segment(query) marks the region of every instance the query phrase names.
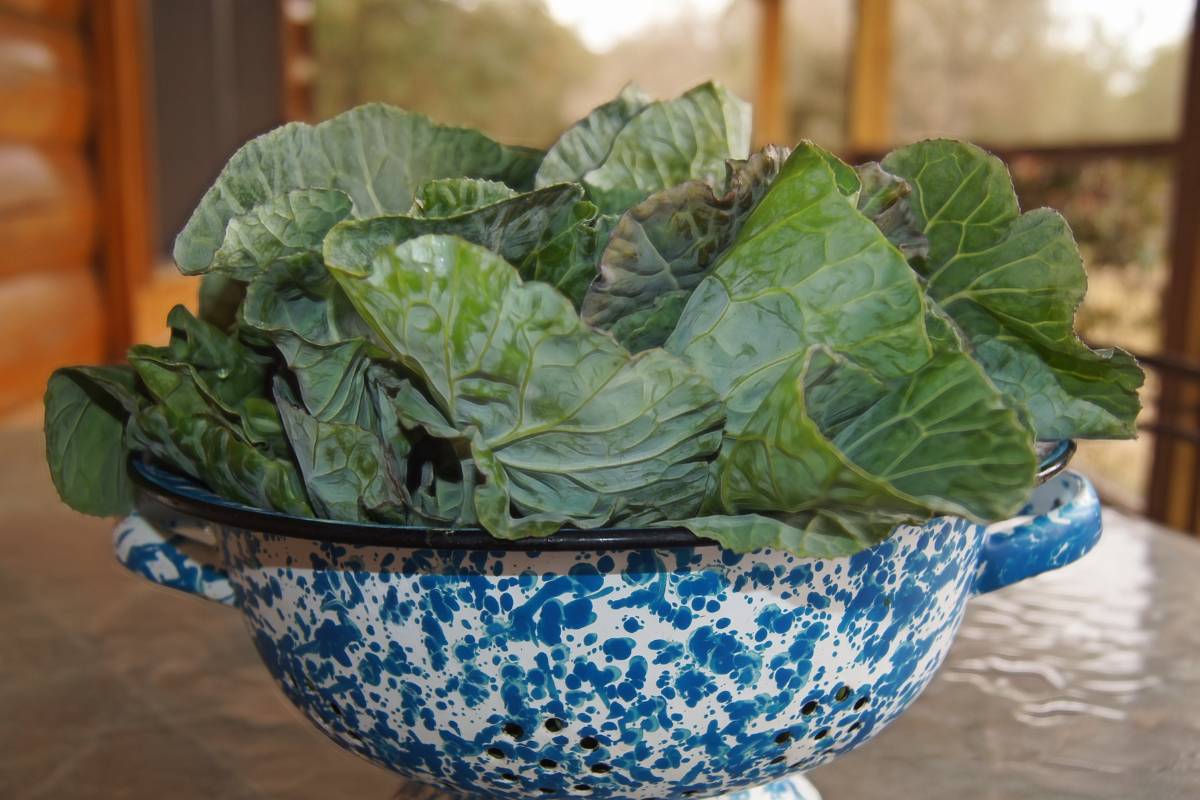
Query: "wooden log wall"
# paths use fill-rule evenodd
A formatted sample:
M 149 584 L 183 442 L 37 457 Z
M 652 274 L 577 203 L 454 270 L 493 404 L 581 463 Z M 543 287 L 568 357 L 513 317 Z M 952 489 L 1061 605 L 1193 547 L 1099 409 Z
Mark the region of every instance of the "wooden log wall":
M 38 399 L 49 371 L 60 364 L 95 362 L 104 358 L 106 347 L 101 282 L 96 262 L 99 235 L 97 190 L 90 148 L 95 101 L 83 4 L 77 0 L 0 0 L 0 401 L 0 414 Z
M 144 0 L 0 0 L 0 243 L 0 416 L 38 403 L 49 372 L 60 365 L 99 362 L 120 357 L 132 339 L 133 305 L 149 276 L 150 254 L 146 173 L 145 98 L 142 73 Z

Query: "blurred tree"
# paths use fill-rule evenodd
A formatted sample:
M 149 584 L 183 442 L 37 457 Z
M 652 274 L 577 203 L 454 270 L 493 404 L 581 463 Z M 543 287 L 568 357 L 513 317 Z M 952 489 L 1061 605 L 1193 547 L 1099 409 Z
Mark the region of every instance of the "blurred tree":
M 1133 64 L 1129 41 L 1095 25 L 1089 33 L 1085 47 L 1063 35 L 1064 22 L 1048 0 L 907 0 L 897 4 L 895 90 L 897 97 L 896 132 L 901 141 L 947 134 L 994 143 L 1034 143 L 1141 139 L 1177 136 L 1182 86 L 1182 43 L 1160 49 L 1146 65 Z
M 897 5 L 894 86 L 897 113 L 896 132 L 901 140 L 950 135 L 992 142 L 1028 142 L 1104 134 L 1111 116 L 1108 81 L 1118 50 L 1096 30 L 1094 46 L 1086 54 L 1057 44 L 1054 38 L 1057 22 L 1046 0 L 1007 0 L 1003 4 L 984 0 L 908 0 Z
M 1074 160 L 1056 161 L 1035 157 L 1022 157 L 1014 160 L 1010 167 L 1023 207 L 1030 208 L 1045 206 L 1059 210 L 1070 222 L 1087 264 L 1126 265 L 1137 266 L 1141 271 L 1163 267 L 1170 197 L 1171 165 L 1162 159 L 1129 159 L 1100 158 L 1082 162 Z
M 612 96 L 631 78 L 656 97 L 671 97 L 704 80 L 715 78 L 746 99 L 753 99 L 759 18 L 756 0 L 735 0 L 724 12 L 709 16 L 689 14 L 685 5 L 677 19 L 647 28 L 594 58 L 594 72 L 579 84 L 570 102 L 572 119 Z M 835 148 L 843 141 L 844 99 L 852 5 L 851 0 L 788 0 L 784 10 L 785 74 L 783 80 L 791 142 L 806 137 Z
M 568 92 L 594 69 L 594 57 L 571 31 L 556 23 L 537 0 L 319 0 L 315 43 L 320 69 L 316 97 L 318 116 L 325 117 L 367 101 L 383 101 L 424 113 L 441 122 L 480 128 L 512 144 L 546 145 L 571 121 L 563 115 Z
M 1173 137 L 1178 135 L 1182 124 L 1182 101 L 1184 89 L 1184 69 L 1187 54 L 1182 33 L 1180 41 L 1157 49 L 1147 65 L 1136 74 L 1134 87 L 1125 100 L 1126 114 L 1149 136 Z

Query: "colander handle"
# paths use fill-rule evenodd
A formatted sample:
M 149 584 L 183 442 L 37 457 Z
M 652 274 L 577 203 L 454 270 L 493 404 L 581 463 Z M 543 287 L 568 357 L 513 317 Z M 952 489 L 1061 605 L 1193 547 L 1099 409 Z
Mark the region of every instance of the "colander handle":
M 225 605 L 236 606 L 236 597 L 228 574 L 221 565 L 219 553 L 211 539 L 204 541 L 204 531 L 183 525 L 168 528 L 165 532 L 140 515 L 135 513 L 119 521 L 113 532 L 114 553 L 118 561 L 129 570 L 154 583 L 201 597 Z
M 980 559 L 980 569 L 974 585 L 974 593 L 979 594 L 995 590 L 1024 579 L 1071 563 L 1089 552 L 1099 539 L 1101 532 L 1101 508 L 1099 499 L 1091 483 L 1081 475 L 1069 471 L 1056 476 L 1037 489 L 1025 515 L 990 526 L 986 531 Z

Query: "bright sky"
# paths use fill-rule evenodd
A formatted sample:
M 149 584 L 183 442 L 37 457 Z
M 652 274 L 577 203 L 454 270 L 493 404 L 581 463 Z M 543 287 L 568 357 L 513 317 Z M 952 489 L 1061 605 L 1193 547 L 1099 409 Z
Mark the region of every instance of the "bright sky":
M 589 49 L 600 52 L 610 49 L 622 40 L 633 37 L 648 27 L 682 17 L 686 13 L 690 16 L 716 14 L 728 7 L 733 0 L 547 0 L 547 6 L 551 14 L 558 22 L 575 30 Z
M 1108 35 L 1125 38 L 1134 59 L 1141 61 L 1147 59 L 1157 47 L 1177 40 L 1187 34 L 1195 0 L 1052 0 L 1051 7 L 1066 24 L 1061 36 L 1066 43 L 1083 47 L 1089 41 L 1093 25 L 1098 24 Z
M 1156 47 L 1179 38 L 1187 29 L 1194 0 L 1051 0 L 1051 6 L 1065 22 L 1062 37 L 1066 43 L 1082 46 L 1088 41 L 1094 24 L 1099 24 L 1106 32 L 1126 37 L 1134 58 L 1144 60 Z M 684 16 L 715 15 L 726 9 L 734 0 L 547 0 L 547 5 L 554 19 L 576 31 L 590 50 L 604 51 L 654 25 Z

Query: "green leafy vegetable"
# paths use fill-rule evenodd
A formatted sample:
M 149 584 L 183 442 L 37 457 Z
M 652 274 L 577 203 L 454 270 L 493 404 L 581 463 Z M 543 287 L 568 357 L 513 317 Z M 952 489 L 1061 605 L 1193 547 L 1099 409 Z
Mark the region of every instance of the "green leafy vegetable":
M 692 180 L 659 191 L 626 212 L 619 220 L 599 262 L 599 276 L 583 300 L 581 313 L 585 320 L 598 328 L 611 329 L 620 341 L 634 351 L 661 345 L 675 325 L 682 306 L 679 300 L 687 297 L 735 237 L 741 225 L 779 171 L 787 156 L 786 149 L 771 146 L 742 161 L 728 161 L 724 189 L 719 197 L 705 180 Z M 638 319 L 619 324 L 634 313 Z
M 911 192 L 911 186 L 905 181 L 887 172 L 877 162 L 870 162 L 855 168 L 860 184 L 857 202 L 859 211 L 872 220 L 885 235 L 907 259 L 924 258 L 928 255 L 929 244 L 923 233 L 920 223 L 907 200 Z
M 913 191 L 910 208 L 930 246 L 928 256 L 913 262 L 927 282 L 928 294 L 950 314 L 970 339 L 975 355 L 1001 389 L 1030 412 L 1039 439 L 1134 436 L 1134 420 L 1141 406 L 1136 393 L 1144 378 L 1133 357 L 1118 349 L 1091 350 L 1073 331 L 1073 316 L 1086 290 L 1086 278 L 1078 251 L 1066 221 L 1057 213 L 1043 209 L 1021 214 L 1010 178 L 1001 161 L 976 146 L 943 140 L 918 143 L 889 154 L 882 167 L 909 182 Z
M 978 366 L 958 347 L 951 328 L 939 317 L 931 318 L 932 337 L 928 336 L 921 287 L 897 250 L 849 203 L 828 156 L 809 144 L 799 147 L 745 225 L 737 241 L 693 295 L 668 346 L 711 379 L 728 407 L 728 420 L 709 508 L 730 513 L 768 511 L 802 515 L 801 531 L 819 521 L 826 536 L 832 528 L 859 536 L 845 545 L 852 550 L 885 537 L 899 516 L 919 520 L 934 513 L 953 513 L 989 520 L 1015 511 L 1023 502 L 1036 465 L 1031 436 Z M 879 513 L 873 526 L 859 512 L 866 507 Z M 732 523 L 725 522 L 710 535 L 729 533 Z M 736 536 L 724 544 L 736 548 L 743 539 Z M 843 512 L 853 519 L 838 524 Z
M 471 432 L 472 455 L 489 482 L 476 489 L 475 503 L 482 522 L 496 535 L 510 537 L 553 530 L 566 520 L 585 527 L 603 525 L 618 517 L 644 522 L 691 513 L 698 507 L 708 475 L 703 459 L 714 451 L 719 440 L 720 407 L 703 381 L 675 359 L 657 350 L 635 359 L 607 337 L 588 330 L 565 299 L 541 283 L 523 284 L 514 268 L 488 250 L 449 236 L 426 236 L 378 253 L 371 262 L 341 261 L 331 247 L 326 258 L 348 296 L 399 362 L 420 376 L 455 429 Z M 520 519 L 510 516 L 510 505 L 522 512 Z
M 404 509 L 409 505 L 403 472 L 395 469 L 397 462 L 388 457 L 384 444 L 376 434 L 351 422 L 322 421 L 310 415 L 297 404 L 284 383 L 276 381 L 275 397 L 314 511 L 323 516 L 352 521 L 371 521 L 372 516 L 388 521 L 407 522 Z M 392 442 L 393 446 L 407 442 L 398 432 Z
M 632 118 L 618 132 L 607 155 L 601 164 L 585 174 L 582 179 L 590 198 L 606 213 L 620 213 L 654 192 L 688 180 L 704 180 L 715 185 L 725 174 L 725 160 L 746 158 L 749 152 L 750 128 L 750 106 L 718 85 L 706 82 L 674 100 L 653 103 Z
M 127 366 L 114 367 L 76 367 L 57 370 L 49 380 L 45 397 L 45 431 L 47 459 L 54 484 L 59 494 L 68 505 L 83 513 L 102 516 L 128 513 L 133 503 L 132 488 L 125 469 L 127 453 L 123 440 L 126 418 L 137 410 L 138 400 L 135 373 Z
M 921 366 L 932 354 L 924 326 L 924 300 L 916 277 L 901 256 L 840 191 L 822 150 L 806 142 L 797 148 L 743 226 L 734 245 L 696 289 L 666 347 L 701 368 L 721 395 L 728 398 L 732 414 L 741 413 L 743 397 L 753 406 L 783 372 L 812 345 L 825 344 L 884 378 L 907 374 Z
M 249 280 L 278 259 L 297 254 L 319 251 L 326 232 L 351 213 L 351 199 L 341 191 L 322 189 L 297 189 L 274 197 L 247 213 L 230 219 L 226 229 L 224 242 L 214 255 L 210 268 L 241 280 Z
M 372 409 L 363 384 L 371 356 L 378 353 L 371 341 L 371 331 L 357 314 L 318 256 L 309 255 L 276 262 L 248 287 L 243 308 L 243 324 L 261 332 L 273 342 L 292 372 L 307 411 L 321 422 L 357 422 L 365 425 Z
M 609 153 L 615 139 L 625 125 L 652 102 L 637 86 L 630 84 L 621 90 L 617 98 L 598 107 L 566 131 L 547 152 L 535 176 L 535 186 L 541 188 L 554 183 L 579 181 L 583 176 L 601 164 Z
M 421 115 L 379 104 L 368 104 L 346 112 L 316 126 L 293 122 L 252 140 L 236 152 L 201 201 L 175 242 L 174 257 L 182 272 L 190 274 L 207 270 L 224 241 L 230 220 L 248 215 L 239 222 L 249 227 L 263 215 L 256 207 L 270 203 L 294 189 L 337 189 L 350 197 L 355 216 L 406 212 L 412 205 L 415 189 L 426 180 L 441 177 L 470 177 L 500 180 L 519 190 L 529 187 L 543 155 L 540 151 L 502 146 L 477 131 L 438 125 Z
M 734 550 L 783 549 L 801 556 L 837 557 L 870 547 L 901 525 L 948 513 L 987 523 L 1016 512 L 1035 483 L 1036 437 L 1131 436 L 1142 374 L 1127 353 L 1087 348 L 1071 327 L 1086 281 L 1066 222 L 1049 210 L 1020 214 L 1004 165 L 977 148 L 952 141 L 923 142 L 856 168 L 810 143 L 749 154 L 749 107 L 711 82 L 669 101 L 653 101 L 631 86 L 566 131 L 546 153 L 498 144 L 479 132 L 436 125 L 422 116 L 379 105 L 363 106 L 316 126 L 291 124 L 251 141 L 235 153 L 176 240 L 176 260 L 186 274 L 202 274 L 199 315 L 172 309 L 168 345 L 132 347 L 128 366 L 66 368 L 54 373 L 45 392 L 47 460 L 61 498 L 86 514 L 126 514 L 135 499 L 124 467 L 131 454 L 189 477 L 227 500 L 293 515 L 453 529 L 479 525 L 500 539 L 547 535 L 562 527 L 678 525 Z
M 451 217 L 481 208 L 516 196 L 520 193 L 501 182 L 467 178 L 444 178 L 429 181 L 418 188 L 411 212 L 413 216 L 436 217 Z
M 246 283 L 219 272 L 210 272 L 201 277 L 198 294 L 198 318 L 222 330 L 228 330 L 236 325 L 240 308 L 245 296 Z
M 325 240 L 324 255 L 330 263 L 369 263 L 378 250 L 427 234 L 453 235 L 492 250 L 519 268 L 525 277 L 540 280 L 560 288 L 578 286 L 579 263 L 590 273 L 595 269 L 592 261 L 575 261 L 593 257 L 595 232 L 589 228 L 595 216 L 595 207 L 581 201 L 582 191 L 576 184 L 558 184 L 538 190 L 510 197 L 449 217 L 418 217 L 407 215 L 393 215 L 346 221 L 337 226 Z
M 221 496 L 247 505 L 302 516 L 312 516 L 313 510 L 309 503 L 298 471 L 290 459 L 267 454 L 248 442 L 215 413 L 195 413 L 185 403 L 163 402 L 142 408 L 130 418 L 126 433 L 131 448 L 147 453 L 176 470 L 205 484 Z

